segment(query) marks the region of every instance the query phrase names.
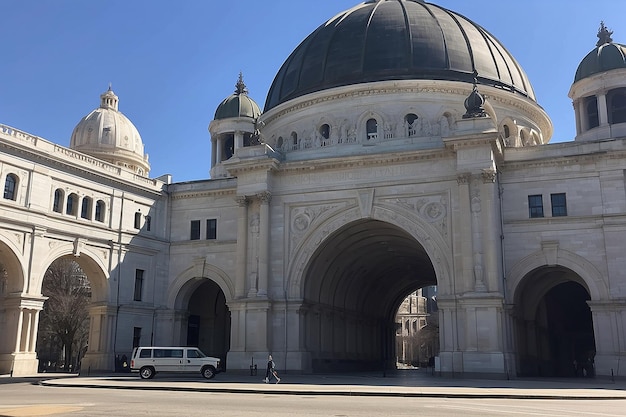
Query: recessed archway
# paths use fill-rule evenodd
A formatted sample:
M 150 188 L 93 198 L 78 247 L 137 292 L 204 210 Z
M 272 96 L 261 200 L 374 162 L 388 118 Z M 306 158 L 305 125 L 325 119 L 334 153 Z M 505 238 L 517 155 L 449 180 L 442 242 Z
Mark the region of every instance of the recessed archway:
M 516 313 L 516 337 L 518 357 L 518 375 L 524 376 L 569 377 L 594 375 L 593 360 L 595 353 L 595 343 L 591 310 L 587 303 L 591 299 L 589 291 L 583 279 L 571 270 L 563 267 L 542 267 L 527 275 L 515 295 Z
M 197 346 L 207 355 L 220 358 L 222 366 L 226 367 L 227 354 L 230 348 L 231 318 L 225 295 L 220 286 L 213 279 L 199 278 L 188 281 L 181 289 L 179 297 L 186 302 L 179 307 L 186 310 L 186 320 L 181 324 L 185 327 L 182 329 L 183 339 L 181 343 L 187 346 Z
M 395 366 L 395 315 L 400 304 L 409 293 L 427 285 L 436 285 L 437 281 L 434 268 L 423 246 L 407 232 L 394 225 L 376 220 L 359 220 L 344 226 L 325 239 L 312 256 L 304 273 L 303 299 L 308 311 L 305 322 L 304 339 L 305 348 L 311 357 L 311 370 L 315 372 L 339 371 L 390 368 Z

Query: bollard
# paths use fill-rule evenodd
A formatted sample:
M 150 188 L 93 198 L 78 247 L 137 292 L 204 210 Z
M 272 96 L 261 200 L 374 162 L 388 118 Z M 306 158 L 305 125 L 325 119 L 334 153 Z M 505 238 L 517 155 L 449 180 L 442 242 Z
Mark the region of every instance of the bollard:
M 250 374 L 250 376 L 256 376 L 257 374 L 257 365 L 255 364 L 254 363 L 253 357 L 251 357 Z

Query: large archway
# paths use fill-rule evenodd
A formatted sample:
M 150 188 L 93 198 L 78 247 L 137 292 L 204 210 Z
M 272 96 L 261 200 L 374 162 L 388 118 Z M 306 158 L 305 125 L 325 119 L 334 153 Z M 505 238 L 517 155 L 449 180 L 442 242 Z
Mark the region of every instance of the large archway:
M 193 289 L 189 288 L 190 292 L 187 304 L 187 321 L 183 324 L 186 328 L 186 339 L 183 343 L 188 346 L 197 346 L 207 355 L 220 358 L 222 366 L 226 367 L 226 359 L 230 346 L 231 318 L 224 293 L 218 284 L 209 279 L 194 280 Z
M 308 308 L 304 332 L 304 345 L 311 358 L 311 371 L 316 372 L 383 369 L 395 367 L 395 315 L 399 306 L 407 295 L 421 287 L 437 284 L 435 270 L 423 246 L 408 233 L 395 225 L 376 220 L 359 220 L 344 226 L 328 237 L 313 254 L 304 273 L 303 299 Z
M 518 358 L 518 375 L 525 376 L 568 377 L 594 375 L 593 360 L 595 353 L 595 343 L 591 310 L 587 303 L 591 299 L 588 288 L 582 278 L 572 271 L 563 267 L 542 267 L 527 275 L 515 295 L 516 309 L 516 335 Z
M 28 346 L 26 338 L 21 338 L 20 319 L 20 299 L 14 295 L 20 294 L 26 291 L 24 279 L 24 272 L 15 250 L 2 241 L 0 241 L 0 334 L 3 335 L 0 339 L 0 374 L 11 372 L 14 368 L 14 353 L 16 349 L 21 352 L 30 352 L 32 346 Z M 34 310 L 29 314 L 35 314 Z

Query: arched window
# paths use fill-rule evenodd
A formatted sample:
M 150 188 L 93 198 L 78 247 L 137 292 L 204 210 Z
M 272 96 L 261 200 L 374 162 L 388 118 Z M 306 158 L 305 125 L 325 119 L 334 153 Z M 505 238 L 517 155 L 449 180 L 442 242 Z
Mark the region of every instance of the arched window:
M 283 139 L 281 135 L 277 140 L 276 144 L 278 149 L 282 149 L 283 145 Z
M 404 119 L 406 128 L 406 133 L 409 137 L 414 136 L 417 134 L 417 125 L 416 120 L 417 122 L 418 117 L 416 114 L 410 113 L 405 115 Z
M 378 137 L 378 123 L 376 119 L 371 118 L 367 120 L 366 125 L 367 140 L 376 140 Z
M 104 222 L 105 205 L 104 201 L 100 200 L 98 200 L 96 204 L 95 213 L 95 220 L 100 222 Z
M 141 212 L 136 212 L 134 216 L 134 228 L 136 229 L 140 229 L 141 227 Z
M 523 145 L 524 145 L 527 143 L 525 142 L 526 138 L 525 133 L 522 131 L 520 131 L 520 140 Z
M 12 200 L 16 200 L 16 190 L 18 182 L 17 176 L 13 174 L 8 174 L 5 181 L 4 194 L 4 199 Z
M 598 113 L 597 98 L 594 96 L 584 98 L 584 109 L 587 125 L 587 130 L 594 128 L 599 126 L 599 118 Z
M 621 89 L 613 90 L 608 94 L 609 110 L 609 124 L 615 124 L 622 123 L 626 122 L 626 89 L 622 88 Z
M 81 208 L 81 213 L 80 217 L 84 219 L 90 219 L 91 215 L 91 207 L 92 199 L 88 197 L 84 197 L 82 201 Z
M 509 138 L 510 136 L 510 129 L 508 125 L 504 125 L 504 138 Z
M 66 214 L 71 215 L 76 215 L 77 213 L 78 207 L 78 203 L 79 199 L 77 194 L 73 193 L 68 196 L 68 197 L 66 205 Z
M 64 198 L 64 193 L 62 189 L 56 189 L 54 193 L 53 211 L 55 212 L 62 213 L 63 209 L 62 210 Z
M 299 149 L 298 136 L 296 132 L 292 132 L 291 134 L 292 150 L 297 150 Z
M 329 138 L 330 134 L 330 127 L 328 124 L 324 124 L 319 128 L 319 132 L 322 138 L 327 139 Z

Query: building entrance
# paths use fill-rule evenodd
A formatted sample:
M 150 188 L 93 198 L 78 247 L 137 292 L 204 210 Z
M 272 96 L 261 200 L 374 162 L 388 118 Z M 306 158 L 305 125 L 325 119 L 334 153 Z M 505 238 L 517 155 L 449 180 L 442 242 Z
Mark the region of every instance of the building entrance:
M 198 346 L 206 355 L 220 358 L 222 364 L 226 364 L 226 355 L 230 348 L 230 329 L 231 325 L 230 312 L 226 304 L 224 293 L 214 281 L 206 279 L 198 286 L 190 297 L 188 305 L 187 336 L 186 345 L 191 346 Z
M 407 295 L 419 288 L 429 285 L 436 285 L 436 278 L 433 266 L 422 245 L 408 233 L 397 226 L 375 220 L 362 220 L 348 224 L 325 239 L 311 258 L 305 273 L 304 303 L 307 307 L 304 332 L 305 336 L 305 347 L 311 358 L 311 367 L 314 372 L 334 372 L 394 369 L 396 364 L 395 339 L 396 334 L 395 317 L 398 308 Z
M 581 279 L 570 270 L 552 268 L 537 272 L 533 278 L 533 284 L 527 285 L 520 299 L 523 320 L 517 320 L 517 340 L 519 356 L 519 376 L 572 377 L 592 377 L 595 373 L 594 367 L 595 343 L 591 310 L 587 303 L 591 298 Z

